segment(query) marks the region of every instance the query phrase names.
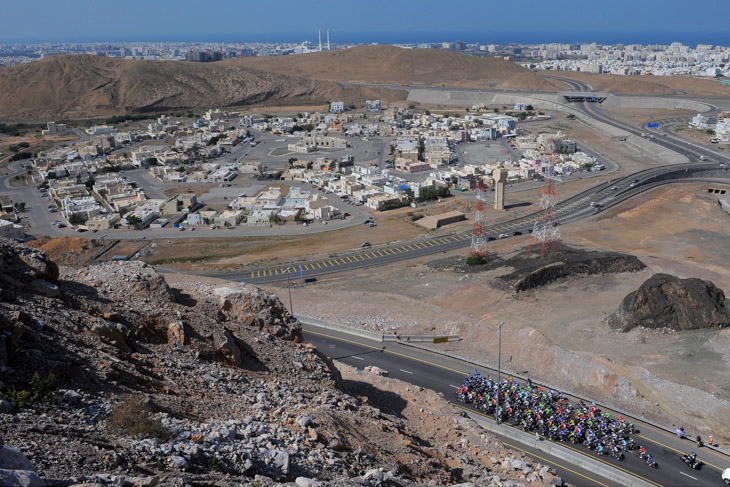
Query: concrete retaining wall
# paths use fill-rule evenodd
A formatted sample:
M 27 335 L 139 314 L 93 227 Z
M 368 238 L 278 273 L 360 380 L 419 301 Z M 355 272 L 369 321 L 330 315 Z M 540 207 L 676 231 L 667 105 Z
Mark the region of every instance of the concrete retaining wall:
M 498 426 L 496 422 L 467 410 L 467 415 L 483 428 L 494 433 L 504 436 L 522 444 L 542 451 L 566 462 L 627 487 L 655 487 L 655 485 L 590 457 L 573 451 L 549 440 L 538 440 L 536 436 L 519 430 L 510 426 Z M 619 468 L 621 463 L 616 462 Z
M 301 323 L 332 330 L 381 342 L 427 343 L 433 343 L 434 339 L 438 338 L 442 339 L 447 338 L 449 342 L 460 341 L 459 335 L 401 335 L 383 334 L 369 331 L 316 319 L 300 315 L 294 315 Z
M 627 138 L 627 142 L 637 148 L 639 151 L 650 154 L 654 157 L 661 160 L 664 164 L 683 164 L 691 162 L 687 157 L 679 153 L 655 143 L 648 139 L 631 134 Z
M 710 111 L 714 109 L 711 105 L 693 100 L 678 98 L 663 97 L 643 96 L 624 96 L 618 95 L 607 98 L 602 105 L 608 108 L 629 108 L 652 109 L 689 110 L 702 113 Z
M 511 108 L 515 103 L 522 102 L 530 104 L 539 109 L 560 110 L 556 105 L 565 106 L 569 105 L 562 96 L 554 93 L 502 93 L 498 91 L 483 91 L 423 89 L 413 88 L 408 90 L 408 100 L 426 104 L 460 105 L 465 106 L 483 103 L 489 105 L 507 105 Z M 705 113 L 714 109 L 711 105 L 689 99 L 654 96 L 636 96 L 614 95 L 608 97 L 601 105 L 610 108 L 633 108 L 688 110 Z

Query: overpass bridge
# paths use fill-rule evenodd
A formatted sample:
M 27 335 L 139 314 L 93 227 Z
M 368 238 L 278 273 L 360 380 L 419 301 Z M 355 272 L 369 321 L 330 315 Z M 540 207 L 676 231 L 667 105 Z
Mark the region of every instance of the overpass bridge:
M 591 92 L 573 91 L 561 91 L 563 92 L 558 92 L 558 96 L 568 102 L 590 102 L 601 103 L 607 99 L 612 94 L 606 93 Z

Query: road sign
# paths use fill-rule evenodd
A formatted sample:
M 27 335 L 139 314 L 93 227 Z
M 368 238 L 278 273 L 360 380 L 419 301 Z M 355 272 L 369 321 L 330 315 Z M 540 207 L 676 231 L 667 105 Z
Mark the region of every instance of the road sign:
M 659 127 L 659 124 L 657 123 L 649 123 L 647 126 L 650 128 L 655 128 Z
M 433 342 L 434 344 L 439 343 L 445 343 L 449 341 L 448 337 L 446 336 L 444 337 L 437 337 L 433 339 Z

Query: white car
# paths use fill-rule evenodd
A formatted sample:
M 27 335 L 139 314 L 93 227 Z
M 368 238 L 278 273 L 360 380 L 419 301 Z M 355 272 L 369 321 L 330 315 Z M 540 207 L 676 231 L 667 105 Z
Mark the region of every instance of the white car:
M 726 468 L 723 473 L 722 475 L 722 479 L 726 485 L 730 485 L 730 468 Z
M 503 233 L 498 236 L 499 239 L 508 238 L 509 236 L 510 235 L 506 234 Z

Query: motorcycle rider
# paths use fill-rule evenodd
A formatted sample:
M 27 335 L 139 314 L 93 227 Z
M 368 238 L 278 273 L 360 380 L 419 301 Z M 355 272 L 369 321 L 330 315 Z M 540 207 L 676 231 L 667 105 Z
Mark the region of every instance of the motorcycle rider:
M 691 454 L 687 455 L 687 462 L 690 466 L 694 466 L 694 465 L 696 462 L 696 456 L 695 452 L 691 452 Z

